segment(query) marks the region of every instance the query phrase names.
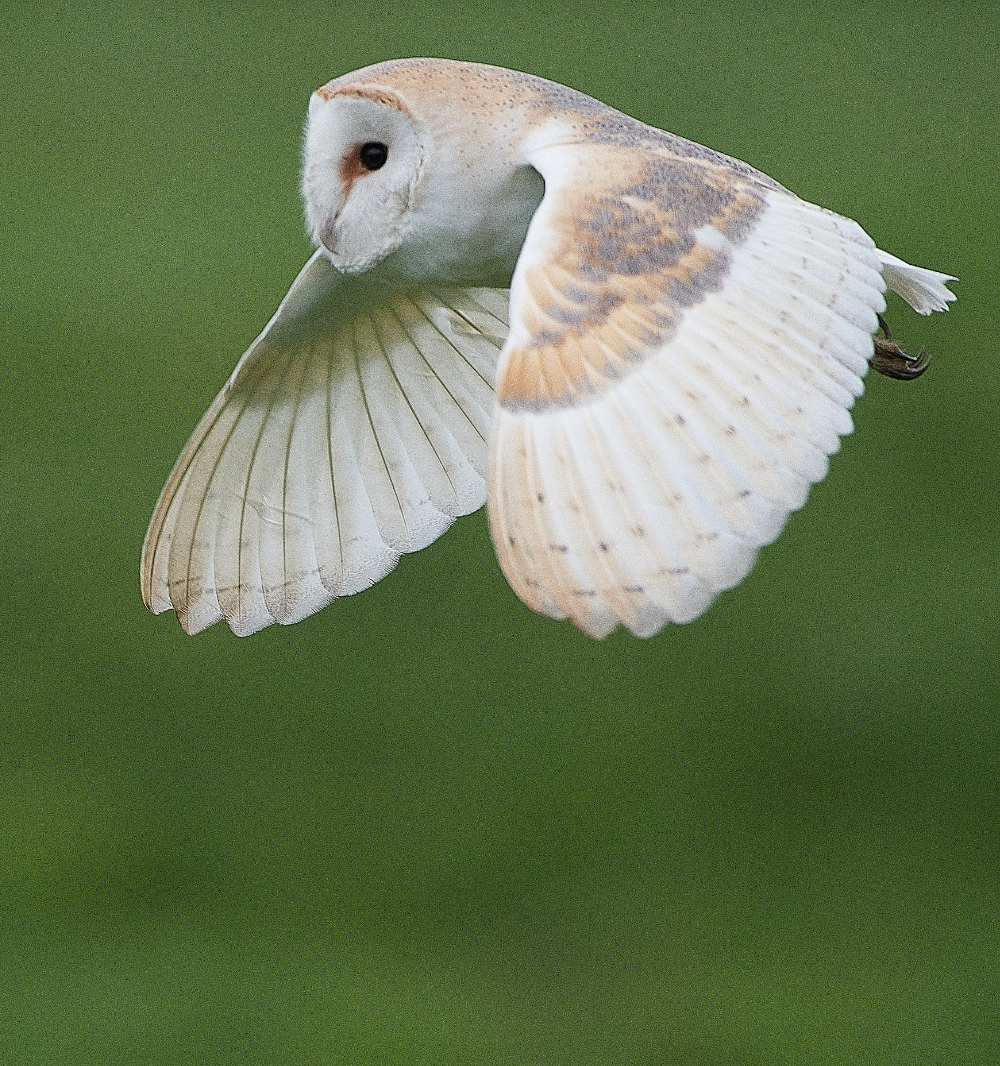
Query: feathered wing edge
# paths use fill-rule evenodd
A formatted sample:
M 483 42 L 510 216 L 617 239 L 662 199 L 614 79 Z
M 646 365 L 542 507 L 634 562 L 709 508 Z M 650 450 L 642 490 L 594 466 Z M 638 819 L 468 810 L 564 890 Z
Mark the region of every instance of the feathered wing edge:
M 777 537 L 790 512 L 804 505 L 810 485 L 825 476 L 829 457 L 852 427 L 849 410 L 861 390 L 886 283 L 924 314 L 955 298 L 942 284 L 949 276 L 913 267 L 879 250 L 857 224 L 779 191 L 766 194 L 767 208 L 749 238 L 729 248 L 731 268 L 720 289 L 684 311 L 674 338 L 589 403 L 522 409 L 499 408 L 491 442 L 489 515 L 493 540 L 505 575 L 526 605 L 554 618 L 569 618 L 584 632 L 599 639 L 622 623 L 636 636 L 649 637 L 669 622 L 686 623 L 702 613 L 718 593 L 739 583 L 753 565 L 759 548 Z M 512 304 L 512 337 L 523 308 Z M 504 356 L 498 368 L 498 387 L 503 395 Z
M 237 635 L 250 634 L 276 621 L 287 625 L 315 612 L 336 597 L 361 591 L 389 573 L 402 553 L 418 550 L 435 540 L 457 517 L 484 504 L 488 433 L 492 418 L 495 363 L 507 329 L 507 292 L 490 288 L 360 292 L 317 252 L 299 275 L 273 319 L 242 360 L 188 442 L 161 494 L 144 543 L 141 572 L 144 601 L 156 613 L 174 608 L 185 631 L 193 634 L 224 618 Z

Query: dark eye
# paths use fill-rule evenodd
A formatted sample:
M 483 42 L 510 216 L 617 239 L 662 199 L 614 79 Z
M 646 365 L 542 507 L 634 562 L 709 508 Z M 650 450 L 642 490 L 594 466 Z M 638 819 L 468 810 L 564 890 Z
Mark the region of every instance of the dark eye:
M 383 142 L 366 142 L 359 150 L 359 161 L 364 168 L 369 171 L 376 171 L 384 165 L 388 156 L 388 148 Z

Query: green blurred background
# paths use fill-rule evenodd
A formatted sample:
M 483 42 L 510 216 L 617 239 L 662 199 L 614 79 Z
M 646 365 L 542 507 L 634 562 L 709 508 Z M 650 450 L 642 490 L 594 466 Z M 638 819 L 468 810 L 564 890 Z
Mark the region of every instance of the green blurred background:
M 0 1060 L 5 1063 L 712 1064 L 985 1064 L 1000 1061 L 997 591 L 997 248 L 1000 51 L 993 3 L 585 3 L 207 4 L 78 1 L 7 7 L 3 67 L 3 440 L 0 446 L 0 692 L 3 720 L 0 850 Z M 193 639 L 141 606 L 136 569 L 147 518 L 178 451 L 234 363 L 273 311 L 308 252 L 297 194 L 299 140 L 309 91 L 332 77 L 383 58 L 429 54 L 496 63 L 564 81 L 640 118 L 749 161 L 804 196 L 858 219 L 888 251 L 961 277 L 952 311 L 923 320 L 893 300 L 891 321 L 902 346 L 932 350 L 931 373 L 910 386 L 873 375 L 831 474 L 746 581 L 697 622 L 642 643 L 620 632 L 599 644 L 521 607 L 498 571 L 482 514 L 467 519 L 380 584 L 297 625 L 238 640 L 222 625 Z

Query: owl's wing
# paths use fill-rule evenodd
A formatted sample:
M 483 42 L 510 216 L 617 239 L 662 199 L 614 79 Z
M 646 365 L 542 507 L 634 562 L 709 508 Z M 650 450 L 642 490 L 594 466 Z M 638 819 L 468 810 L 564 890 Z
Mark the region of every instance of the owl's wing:
M 319 252 L 303 268 L 269 325 L 249 349 L 191 437 L 161 495 L 146 536 L 141 565 L 143 600 L 156 613 L 173 608 L 186 632 L 196 633 L 224 617 L 234 632 L 244 636 L 272 623 L 297 622 L 338 596 L 361 591 L 391 571 L 401 554 L 428 546 L 458 517 L 484 504 L 488 433 L 494 406 L 493 382 L 496 360 L 507 330 L 507 292 L 493 289 L 444 289 L 401 292 L 339 274 Z
M 887 279 L 925 313 L 954 298 L 942 283 L 948 276 L 914 268 L 880 252 L 858 225 L 714 159 L 679 155 L 667 148 L 598 144 L 539 147 L 528 159 L 545 178 L 546 194 L 530 226 L 511 286 L 510 332 L 497 369 L 498 410 L 491 437 L 488 500 L 491 531 L 504 573 L 526 605 L 555 618 L 569 617 L 582 631 L 600 638 L 620 623 L 641 637 L 700 615 L 719 592 L 738 583 L 827 469 L 827 458 L 853 426 L 848 411 L 861 392 Z

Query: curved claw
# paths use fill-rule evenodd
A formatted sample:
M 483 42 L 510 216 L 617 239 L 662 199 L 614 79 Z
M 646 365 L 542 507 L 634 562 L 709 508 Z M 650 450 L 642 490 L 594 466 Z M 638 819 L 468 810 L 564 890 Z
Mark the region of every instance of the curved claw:
M 885 339 L 874 336 L 874 352 L 868 363 L 871 367 L 880 373 L 898 380 L 912 380 L 922 375 L 929 365 L 929 357 L 924 346 L 916 357 L 909 355 L 893 342 L 891 332 L 885 319 L 879 313 L 878 320 Z

